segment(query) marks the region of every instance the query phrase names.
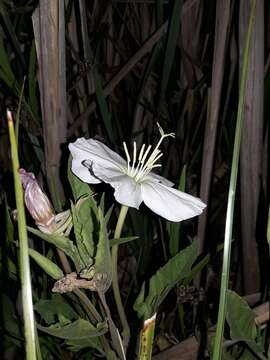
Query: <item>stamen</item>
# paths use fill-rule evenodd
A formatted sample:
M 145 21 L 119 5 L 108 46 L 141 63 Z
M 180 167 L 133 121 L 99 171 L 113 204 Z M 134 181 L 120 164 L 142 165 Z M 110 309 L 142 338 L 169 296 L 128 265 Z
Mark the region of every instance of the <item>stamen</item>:
M 133 145 L 133 156 L 132 169 L 133 169 L 136 162 L 137 151 L 136 147 L 136 143 L 134 140 Z
M 134 170 L 131 172 L 131 176 L 135 176 L 135 173 L 136 175 L 139 170 L 140 172 L 140 167 L 142 166 L 141 162 L 138 162 L 136 168 L 131 170 Z
M 139 157 L 138 156 L 138 161 L 141 161 L 142 156 L 144 152 L 145 146 L 145 144 L 143 144 L 140 150 Z
M 153 161 L 154 163 L 156 158 L 161 152 L 162 151 L 156 148 L 155 149 L 147 161 L 146 165 L 151 164 Z
M 144 172 L 148 169 L 150 170 L 147 172 L 151 171 L 151 170 L 156 162 L 163 156 L 163 154 L 159 149 L 155 156 L 151 160 L 151 156 L 148 160 L 142 169 L 143 173 Z
M 123 145 L 127 160 L 128 169 L 127 170 L 129 173 L 130 169 L 130 160 L 131 162 L 130 156 L 128 151 L 127 146 L 125 142 L 123 142 Z
M 146 159 L 146 157 L 147 157 L 149 152 L 152 147 L 152 145 L 149 145 L 147 149 L 144 154 L 143 158 L 142 158 L 141 162 L 143 165 Z
M 123 146 L 125 151 L 126 157 L 128 162 L 130 162 L 131 158 L 130 160 L 130 156 L 127 148 L 126 142 L 123 142 Z
M 163 155 L 163 154 L 164 153 L 160 152 L 156 154 L 156 157 L 150 162 L 146 164 L 150 167 L 154 166 L 152 165 L 157 162 Z
M 145 144 L 143 144 L 137 157 L 137 146 L 136 142 L 133 142 L 133 152 L 132 165 L 130 164 L 131 160 L 125 141 L 123 144 L 127 160 L 127 175 L 133 178 L 137 182 L 142 181 L 150 172 L 154 168 L 161 167 L 161 164 L 157 164 L 157 161 L 164 155 L 159 148 L 163 140 L 167 137 L 175 137 L 174 133 L 165 134 L 164 130 L 162 128 L 158 122 L 157 124 L 161 137 L 149 157 L 148 156 L 153 145 L 149 145 L 145 151 Z

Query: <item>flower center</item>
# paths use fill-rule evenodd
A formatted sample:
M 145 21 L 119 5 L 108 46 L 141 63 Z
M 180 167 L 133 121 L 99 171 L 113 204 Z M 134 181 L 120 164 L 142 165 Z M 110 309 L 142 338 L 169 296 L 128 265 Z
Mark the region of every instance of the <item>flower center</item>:
M 152 145 L 150 145 L 146 148 L 145 144 L 143 144 L 138 154 L 137 153 L 137 145 L 135 141 L 133 144 L 133 157 L 131 158 L 125 142 L 123 142 L 123 146 L 125 151 L 127 162 L 127 169 L 125 169 L 125 172 L 128 176 L 133 178 L 136 182 L 140 182 L 144 180 L 151 170 L 157 167 L 161 167 L 161 164 L 156 162 L 161 158 L 163 154 L 159 148 L 163 140 L 167 137 L 175 137 L 174 133 L 165 134 L 161 126 L 157 123 L 159 131 L 161 136 L 157 144 L 152 152 L 151 151 Z

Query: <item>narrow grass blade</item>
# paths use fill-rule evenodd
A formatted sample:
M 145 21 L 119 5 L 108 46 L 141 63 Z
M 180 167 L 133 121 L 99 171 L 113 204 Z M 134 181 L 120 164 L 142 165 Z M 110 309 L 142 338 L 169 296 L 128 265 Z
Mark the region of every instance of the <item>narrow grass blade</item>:
M 38 102 L 37 91 L 36 93 L 37 83 L 36 75 L 37 69 L 37 60 L 35 46 L 35 42 L 33 41 L 31 46 L 29 62 L 28 74 L 28 78 L 29 98 L 29 104 L 32 111 L 35 116 L 38 117 L 39 107 Z
M 103 120 L 108 136 L 111 142 L 113 141 L 113 127 L 112 123 L 111 114 L 109 111 L 108 107 L 104 93 L 101 81 L 101 78 L 96 69 L 93 69 L 93 76 L 95 85 L 97 100 L 99 107 Z
M 21 107 L 23 98 L 25 82 L 25 77 L 21 88 L 21 89 L 20 93 L 18 106 L 15 119 L 16 119 L 15 128 L 15 136 L 16 144 L 18 144 L 19 132 L 19 122 L 21 110 Z
M 5 4 L 4 4 L 3 0 L 1 0 L 0 3 L 0 14 L 2 19 L 5 26 L 4 28 L 8 34 L 11 41 L 11 43 L 15 50 L 20 60 L 21 64 L 23 67 L 24 70 L 25 68 L 25 62 L 23 54 L 21 50 L 21 46 L 20 42 L 17 37 L 15 32 L 14 27 L 11 21 L 11 18 L 6 10 Z
M 214 348 L 213 360 L 222 360 L 223 344 L 223 339 L 226 305 L 226 301 L 229 278 L 231 248 L 231 244 L 234 209 L 235 197 L 237 181 L 239 158 L 241 138 L 241 132 L 243 120 L 244 103 L 248 68 L 251 37 L 253 27 L 256 8 L 256 0 L 253 0 L 251 10 L 246 40 L 240 84 L 240 89 L 235 138 L 232 163 L 228 200 L 225 232 L 224 249 L 221 288 L 220 293 L 220 297 L 218 319 Z
M 28 248 L 28 242 L 24 206 L 23 191 L 19 175 L 18 173 L 19 165 L 18 155 L 13 122 L 11 113 L 7 111 L 9 135 L 11 146 L 11 153 L 13 170 L 16 204 L 18 215 L 18 225 L 20 249 L 20 270 L 22 290 L 22 299 L 23 311 L 24 327 L 26 346 L 26 360 L 36 360 L 36 350 L 35 343 L 36 339 L 34 315 L 33 309 L 31 281 Z
M 172 66 L 174 59 L 174 57 L 177 41 L 179 34 L 180 20 L 180 16 L 182 5 L 182 0 L 175 0 L 174 4 L 171 18 L 169 26 L 168 35 L 165 54 L 165 58 L 163 66 L 163 71 L 162 76 L 160 96 L 160 103 L 164 98 Z

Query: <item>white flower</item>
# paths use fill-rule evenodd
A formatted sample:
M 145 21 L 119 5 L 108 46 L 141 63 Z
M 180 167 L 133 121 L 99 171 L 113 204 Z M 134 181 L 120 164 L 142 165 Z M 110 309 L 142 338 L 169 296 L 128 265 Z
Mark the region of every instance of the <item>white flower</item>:
M 199 199 L 176 189 L 172 188 L 173 183 L 151 171 L 153 169 L 162 165 L 156 163 L 162 155 L 159 147 L 164 138 L 170 136 L 174 136 L 174 134 L 165 134 L 159 125 L 161 137 L 158 143 L 151 153 L 151 144 L 146 148 L 145 143 L 137 154 L 137 149 L 136 142 L 133 143 L 133 153 L 132 159 L 129 153 L 125 142 L 123 143 L 127 160 L 124 159 L 105 145 L 97 140 L 91 139 L 80 138 L 68 145 L 73 158 L 71 168 L 72 172 L 84 182 L 92 184 L 103 182 L 110 184 L 115 190 L 114 195 L 116 200 L 121 204 L 138 209 L 142 201 L 153 211 L 159 215 L 171 221 L 178 222 L 201 214 L 206 205 Z

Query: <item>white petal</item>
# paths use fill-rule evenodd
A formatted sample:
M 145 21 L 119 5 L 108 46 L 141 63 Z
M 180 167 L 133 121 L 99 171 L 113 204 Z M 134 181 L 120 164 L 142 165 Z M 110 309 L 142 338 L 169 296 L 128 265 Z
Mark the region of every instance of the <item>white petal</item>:
M 71 168 L 72 172 L 81 180 L 84 182 L 91 184 L 96 184 L 101 182 L 101 181 L 91 174 L 90 169 L 82 163 L 81 159 L 73 159 L 72 161 Z
M 126 161 L 122 157 L 102 143 L 96 140 L 92 139 L 79 138 L 73 143 L 69 144 L 69 149 L 72 155 L 73 159 L 79 159 L 83 162 L 85 160 L 89 160 L 98 164 L 105 167 L 108 166 L 122 167 L 122 166 L 126 165 Z
M 203 210 L 206 205 L 199 199 L 190 195 L 170 187 L 168 187 L 160 183 L 146 182 L 141 184 L 142 190 L 142 195 L 144 203 L 153 211 L 159 215 L 171 221 L 178 222 L 201 214 Z
M 148 175 L 149 177 L 154 179 L 154 180 L 159 182 L 163 184 L 164 185 L 171 187 L 175 184 L 174 183 L 163 177 L 153 172 L 150 172 Z
M 142 201 L 141 186 L 137 183 L 131 178 L 122 172 L 114 168 L 104 168 L 97 164 L 93 164 L 93 171 L 96 176 L 101 180 L 105 182 L 110 184 L 115 190 L 114 195 L 115 198 L 120 204 L 138 209 Z

